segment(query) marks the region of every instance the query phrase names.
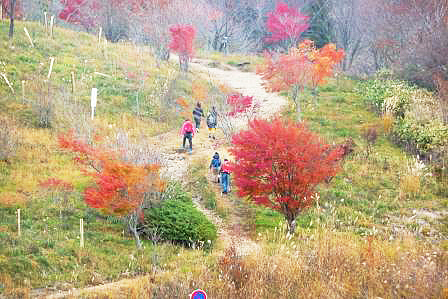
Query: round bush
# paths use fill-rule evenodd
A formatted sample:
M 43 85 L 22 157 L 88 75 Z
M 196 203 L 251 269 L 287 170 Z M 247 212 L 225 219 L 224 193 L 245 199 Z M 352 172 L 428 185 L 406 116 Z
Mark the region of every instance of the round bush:
M 202 246 L 207 249 L 212 246 L 217 237 L 216 227 L 199 211 L 194 206 L 191 201 L 165 200 L 149 208 L 144 210 L 144 225 L 141 229 L 146 236 L 151 239 L 155 235 L 162 240 L 169 241 L 189 247 L 198 247 Z

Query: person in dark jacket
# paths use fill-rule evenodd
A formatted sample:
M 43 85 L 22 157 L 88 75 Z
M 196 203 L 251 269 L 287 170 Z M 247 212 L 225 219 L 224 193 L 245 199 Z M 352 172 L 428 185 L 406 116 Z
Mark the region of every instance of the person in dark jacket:
M 201 119 L 203 116 L 204 118 L 204 113 L 199 102 L 197 102 L 197 104 L 193 111 L 193 117 L 196 127 L 196 132 L 198 132 L 200 127 Z
M 221 163 L 220 157 L 218 152 L 214 152 L 216 153 L 214 154 L 210 164 L 209 169 L 212 170 L 213 178 L 214 178 L 214 182 L 219 183 L 219 175 Z
M 211 138 L 216 139 L 215 134 L 217 123 L 217 113 L 215 108 L 213 105 L 212 109 L 208 114 L 206 120 L 209 132 L 209 138 Z

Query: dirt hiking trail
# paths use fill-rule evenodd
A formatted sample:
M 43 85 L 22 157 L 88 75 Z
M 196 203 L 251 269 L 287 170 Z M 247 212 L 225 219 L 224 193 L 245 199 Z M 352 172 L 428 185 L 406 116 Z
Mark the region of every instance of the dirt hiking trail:
M 182 140 L 178 129 L 151 138 L 148 143 L 154 145 L 154 149 L 161 154 L 164 161 L 162 174 L 165 178 L 181 181 L 189 172 L 190 166 L 193 161 L 200 160 L 209 163 L 214 152 L 219 152 L 221 159 L 230 156 L 223 141 L 224 135 L 217 133 L 218 141 L 209 138 L 205 120 L 203 120 L 199 132 L 193 137 L 193 154 L 183 153 L 179 150 L 182 146 Z M 262 81 L 259 76 L 253 73 L 241 71 L 233 67 L 227 66 L 219 68 L 210 66 L 213 61 L 196 59 L 190 65 L 191 71 L 201 76 L 205 79 L 221 84 L 246 96 L 252 96 L 259 106 L 256 112 L 256 117 L 269 118 L 280 112 L 287 104 L 287 99 L 274 93 L 267 93 L 262 86 Z M 247 215 L 247 207 L 243 204 L 233 201 L 227 196 L 221 194 L 219 185 L 210 182 L 215 190 L 217 201 L 229 208 L 230 213 L 227 221 L 223 221 L 216 213 L 203 207 L 199 197 L 193 195 L 193 201 L 198 210 L 203 213 L 216 225 L 223 250 L 233 245 L 238 256 L 244 256 L 256 253 L 260 250 L 260 246 L 249 237 L 243 224 L 245 215 Z M 108 290 L 112 292 L 117 291 L 135 283 L 138 280 L 143 278 L 126 279 L 111 283 L 80 289 L 75 289 L 50 295 L 34 294 L 34 297 L 47 298 L 75 298 L 91 292 Z M 222 251 L 215 254 L 223 255 Z

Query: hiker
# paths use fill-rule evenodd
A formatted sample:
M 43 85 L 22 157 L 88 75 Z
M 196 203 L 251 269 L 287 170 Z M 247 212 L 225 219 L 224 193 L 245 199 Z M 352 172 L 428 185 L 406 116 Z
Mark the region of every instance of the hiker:
M 188 138 L 190 147 L 189 148 L 191 153 L 192 149 L 192 139 L 194 135 L 194 128 L 193 124 L 189 119 L 185 119 L 185 120 L 181 128 L 180 133 L 183 137 L 183 148 L 185 149 L 186 138 L 187 140 Z
M 206 121 L 208 128 L 209 132 L 209 136 L 207 137 L 215 139 L 215 134 L 217 123 L 217 113 L 215 107 L 213 106 L 211 111 L 208 113 Z
M 214 152 L 216 153 L 214 154 L 210 164 L 209 169 L 212 170 L 213 178 L 214 176 L 214 181 L 215 183 L 219 183 L 219 175 L 221 163 L 220 157 L 218 152 Z
M 228 159 L 224 159 L 223 163 L 222 163 L 220 171 L 221 175 L 221 180 L 222 190 L 222 194 L 227 194 L 229 191 L 230 193 L 229 185 L 230 187 L 230 161 L 229 163 Z
M 200 127 L 201 117 L 204 117 L 204 113 L 201 107 L 201 106 L 200 102 L 197 102 L 197 104 L 193 111 L 193 118 L 195 122 L 196 126 L 196 132 L 198 132 Z

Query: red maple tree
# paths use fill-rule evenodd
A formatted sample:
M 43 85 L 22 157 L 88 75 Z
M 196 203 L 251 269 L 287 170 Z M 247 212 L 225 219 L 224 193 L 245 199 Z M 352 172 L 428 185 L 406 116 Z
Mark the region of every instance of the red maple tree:
M 192 57 L 194 53 L 193 47 L 193 43 L 196 33 L 194 26 L 190 25 L 175 24 L 177 25 L 172 25 L 169 29 L 171 36 L 171 41 L 168 48 L 179 55 L 179 61 L 181 70 L 188 71 L 188 62 Z
M 323 142 L 319 136 L 307 129 L 303 123 L 298 124 L 278 118 L 271 121 L 256 119 L 249 123 L 249 129 L 241 132 L 233 136 L 231 152 L 236 159 L 232 166 L 234 178 L 234 183 L 238 188 L 238 192 L 241 197 L 247 197 L 255 203 L 278 211 L 283 214 L 288 224 L 288 232 L 292 234 L 295 230 L 297 216 L 307 208 L 311 206 L 314 200 L 316 186 L 327 178 L 335 175 L 339 169 L 338 163 L 342 153 L 340 148 L 334 148 Z
M 297 44 L 302 33 L 306 31 L 309 27 L 308 21 L 309 17 L 301 14 L 298 10 L 283 2 L 279 2 L 276 6 L 275 10 L 269 13 L 268 12 L 266 26 L 271 35 L 265 40 L 269 43 L 285 42 L 286 49 Z
M 75 159 L 79 164 L 83 173 L 94 178 L 95 185 L 88 187 L 84 190 L 84 197 L 85 201 L 90 207 L 98 209 L 105 214 L 120 216 L 126 216 L 128 220 L 128 227 L 133 234 L 136 240 L 137 246 L 141 245 L 138 234 L 136 230 L 136 220 L 137 216 L 141 216 L 141 207 L 146 195 L 150 192 L 161 192 L 165 186 L 165 182 L 160 179 L 159 174 L 160 166 L 156 164 L 142 165 L 135 165 L 131 163 L 122 161 L 117 153 L 95 147 L 75 138 L 74 134 L 72 131 L 58 136 L 59 146 L 76 154 Z

